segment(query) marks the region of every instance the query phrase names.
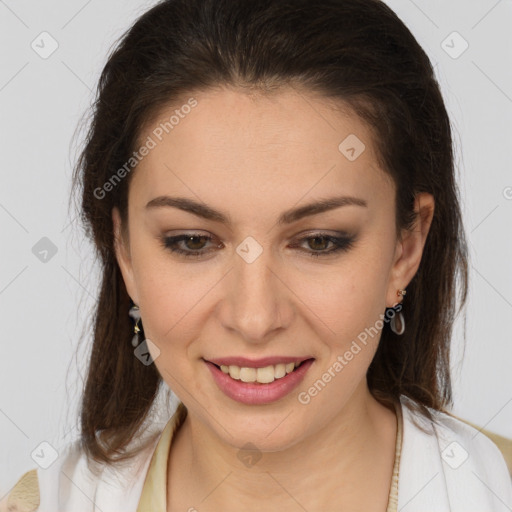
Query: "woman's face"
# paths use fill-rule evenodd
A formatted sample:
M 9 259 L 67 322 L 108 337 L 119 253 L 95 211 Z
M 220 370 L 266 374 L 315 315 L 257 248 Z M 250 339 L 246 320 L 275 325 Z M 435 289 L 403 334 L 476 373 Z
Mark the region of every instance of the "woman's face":
M 370 132 L 358 117 L 336 111 L 325 99 L 287 89 L 271 97 L 251 96 L 239 91 L 224 89 L 193 94 L 197 104 L 189 109 L 176 105 L 160 112 L 157 120 L 142 132 L 140 139 L 149 149 L 136 168 L 129 188 L 128 235 L 116 249 L 129 295 L 140 308 L 145 335 L 162 378 L 188 408 L 189 415 L 231 446 L 242 447 L 249 441 L 263 451 L 281 450 L 320 431 L 354 399 L 368 399 L 366 373 L 379 341 L 385 310 L 398 302 L 397 289 L 406 287 L 419 266 L 425 233 L 397 241 L 395 229 L 395 191 L 393 183 L 378 166 Z M 283 377 L 298 361 L 309 360 Z M 119 228 L 119 212 L 113 210 L 113 220 Z

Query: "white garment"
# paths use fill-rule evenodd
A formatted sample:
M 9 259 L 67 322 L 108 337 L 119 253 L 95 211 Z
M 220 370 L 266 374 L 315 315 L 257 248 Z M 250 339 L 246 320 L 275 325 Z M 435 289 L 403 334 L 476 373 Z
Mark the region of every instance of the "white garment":
M 399 474 L 398 512 L 512 512 L 512 482 L 503 456 L 497 446 L 487 437 L 471 426 L 444 413 L 430 410 L 438 419 L 438 425 L 410 411 L 406 404 L 411 400 L 402 395 L 400 399 L 403 417 L 403 435 Z M 77 442 L 69 444 L 61 453 L 59 459 L 46 470 L 38 469 L 40 496 L 39 512 L 136 512 L 151 458 L 159 438 L 158 436 L 149 447 L 122 469 L 113 470 L 106 467 L 100 477 L 93 476 L 87 468 L 85 457 L 79 450 Z M 414 423 L 413 418 L 430 433 L 425 433 Z
M 486 436 L 471 426 L 444 413 L 432 411 L 438 419 L 439 425 L 413 414 L 404 404 L 410 399 L 402 395 L 401 400 L 404 417 L 404 430 L 400 470 L 398 512 L 512 512 L 512 480 L 503 456 L 497 446 Z M 422 432 L 413 422 L 413 417 L 428 430 L 429 434 Z

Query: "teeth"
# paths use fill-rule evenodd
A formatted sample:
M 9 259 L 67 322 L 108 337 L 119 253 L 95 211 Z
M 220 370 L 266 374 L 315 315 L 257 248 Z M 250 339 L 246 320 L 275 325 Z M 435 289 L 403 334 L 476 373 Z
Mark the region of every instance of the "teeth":
M 279 379 L 292 372 L 296 367 L 300 365 L 300 362 L 290 362 L 292 363 L 272 365 L 260 368 L 240 367 L 233 365 L 221 365 L 220 368 L 225 374 L 229 374 L 231 378 L 245 382 L 256 382 L 264 384 L 273 382 L 274 380 Z
M 257 370 L 254 368 L 241 367 L 239 372 L 240 380 L 244 382 L 255 382 L 256 380 L 257 374 Z
M 274 366 L 271 365 L 263 368 L 258 368 L 256 374 L 256 381 L 260 383 L 270 383 L 274 381 L 275 379 L 275 373 Z
M 228 372 L 233 379 L 240 380 L 240 367 L 234 366 L 229 366 Z
M 285 376 L 286 374 L 286 365 L 284 364 L 277 364 L 274 369 L 274 377 L 277 379 Z

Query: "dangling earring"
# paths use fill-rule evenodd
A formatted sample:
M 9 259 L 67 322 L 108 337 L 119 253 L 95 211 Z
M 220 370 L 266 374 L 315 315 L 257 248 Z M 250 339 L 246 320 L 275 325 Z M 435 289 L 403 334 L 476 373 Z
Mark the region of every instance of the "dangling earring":
M 139 345 L 140 341 L 139 337 L 140 329 L 138 325 L 141 317 L 139 308 L 136 304 L 130 308 L 129 315 L 131 318 L 135 320 L 134 333 L 135 333 L 133 337 L 131 342 L 133 347 L 137 347 Z
M 401 310 L 394 314 L 390 321 L 390 327 L 393 332 L 398 335 L 402 335 L 405 330 L 405 321 L 404 316 Z M 397 296 L 402 296 L 402 297 L 406 295 L 406 290 L 397 290 Z

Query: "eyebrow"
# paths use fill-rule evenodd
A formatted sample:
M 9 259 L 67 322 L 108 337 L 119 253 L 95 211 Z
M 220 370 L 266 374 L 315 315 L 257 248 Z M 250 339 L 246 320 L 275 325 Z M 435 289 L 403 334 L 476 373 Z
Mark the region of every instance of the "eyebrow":
M 350 196 L 335 196 L 316 201 L 297 208 L 290 209 L 282 213 L 278 220 L 278 225 L 290 224 L 308 216 L 316 215 L 330 210 L 345 206 L 353 205 L 363 207 L 368 207 L 366 200 Z M 189 198 L 181 197 L 159 196 L 149 201 L 146 205 L 145 209 L 150 209 L 164 207 L 172 207 L 177 208 L 208 220 L 231 225 L 230 216 L 207 205 Z

